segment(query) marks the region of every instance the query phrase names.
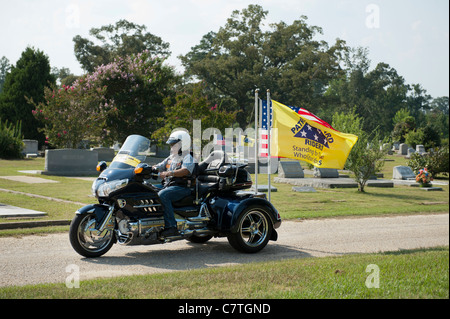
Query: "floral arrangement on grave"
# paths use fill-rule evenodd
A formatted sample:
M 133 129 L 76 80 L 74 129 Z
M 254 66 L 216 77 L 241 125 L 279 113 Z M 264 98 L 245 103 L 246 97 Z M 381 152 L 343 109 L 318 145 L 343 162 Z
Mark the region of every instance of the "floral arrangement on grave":
M 416 183 L 417 181 L 420 185 L 420 187 L 430 187 L 431 185 L 432 178 L 426 167 L 424 168 L 419 170 L 419 171 L 416 177 Z

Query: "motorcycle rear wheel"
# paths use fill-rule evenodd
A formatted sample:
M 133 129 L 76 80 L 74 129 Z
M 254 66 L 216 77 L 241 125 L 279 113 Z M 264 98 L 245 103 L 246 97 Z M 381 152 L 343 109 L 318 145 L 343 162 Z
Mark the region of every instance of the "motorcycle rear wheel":
M 93 258 L 101 256 L 110 250 L 114 243 L 115 236 L 113 231 L 105 229 L 103 232 L 99 233 L 94 229 L 96 223 L 95 216 L 91 214 L 86 214 L 82 215 L 76 215 L 70 225 L 69 236 L 71 244 L 75 251 L 84 257 Z
M 246 253 L 256 253 L 263 249 L 267 244 L 271 236 L 272 230 L 272 224 L 269 216 L 264 207 L 258 206 L 252 206 L 244 210 L 237 222 L 238 227 L 237 232 L 231 233 L 227 238 L 231 246 L 237 250 Z

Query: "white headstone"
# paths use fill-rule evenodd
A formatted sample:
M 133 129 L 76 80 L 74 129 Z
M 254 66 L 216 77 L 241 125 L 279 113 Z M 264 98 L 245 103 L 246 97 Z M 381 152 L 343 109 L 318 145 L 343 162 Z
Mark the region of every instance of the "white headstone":
M 420 154 L 425 153 L 425 149 L 424 145 L 416 145 L 416 152 L 418 152 Z

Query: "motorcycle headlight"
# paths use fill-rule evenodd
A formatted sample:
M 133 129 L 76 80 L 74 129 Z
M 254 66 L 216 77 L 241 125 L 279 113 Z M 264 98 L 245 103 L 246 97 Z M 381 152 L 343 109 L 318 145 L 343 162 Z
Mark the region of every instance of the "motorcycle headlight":
M 100 185 L 97 190 L 97 196 L 102 197 L 108 197 L 110 193 L 115 191 L 124 187 L 128 184 L 128 179 L 120 179 L 122 180 L 117 180 L 109 182 L 106 182 Z
M 91 190 L 93 196 L 96 197 L 97 197 L 97 190 L 100 184 L 104 183 L 105 181 L 105 179 L 97 178 L 99 179 L 97 179 L 92 183 Z

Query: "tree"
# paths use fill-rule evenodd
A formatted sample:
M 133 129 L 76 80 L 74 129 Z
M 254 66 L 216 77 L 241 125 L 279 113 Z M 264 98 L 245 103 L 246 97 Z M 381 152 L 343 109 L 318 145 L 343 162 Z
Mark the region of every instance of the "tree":
M 449 101 L 448 97 L 440 97 L 434 99 L 431 103 L 431 108 L 430 112 L 427 112 L 426 117 L 426 121 L 427 125 L 431 125 L 439 134 L 442 140 L 448 139 L 449 135 Z
M 424 145 L 425 149 L 427 149 L 441 146 L 441 139 L 439 133 L 434 129 L 432 125 L 428 124 L 428 125 L 409 131 L 405 136 L 405 142 L 414 148 L 418 145 Z
M 449 97 L 445 96 L 433 99 L 430 106 L 432 111 L 433 112 L 440 112 L 444 114 L 445 115 L 449 115 Z
M 393 122 L 395 126 L 391 134 L 393 141 L 403 143 L 407 134 L 416 128 L 415 118 L 411 116 L 409 110 L 405 108 L 401 108 L 394 116 Z
M 177 79 L 171 68 L 163 65 L 163 59 L 153 58 L 147 50 L 138 54 L 129 56 L 125 58 L 118 58 L 113 62 L 95 68 L 94 72 L 84 75 L 77 79 L 72 86 L 64 86 L 60 88 L 46 89 L 45 94 L 45 102 L 37 103 L 30 101 L 36 107 L 33 111 L 34 115 L 46 124 L 44 130 L 50 144 L 60 147 L 69 147 L 76 148 L 84 138 L 105 145 L 110 145 L 115 141 L 123 142 L 128 135 L 135 134 L 150 136 L 157 127 L 157 118 L 163 115 L 163 99 L 172 94 L 172 89 Z
M 12 124 L 22 120 L 22 129 L 24 137 L 28 139 L 37 139 L 41 145 L 44 141 L 44 135 L 38 131 L 42 127 L 42 123 L 35 119 L 32 113 L 33 106 L 27 103 L 27 98 L 31 98 L 38 103 L 44 101 L 44 88 L 55 84 L 55 78 L 52 76 L 48 57 L 42 51 L 27 47 L 17 62 L 15 66 L 11 67 L 11 71 L 6 76 L 5 82 L 0 97 L 0 118 L 8 119 Z
M 419 84 L 414 84 L 409 87 L 409 92 L 406 103 L 411 115 L 415 117 L 417 122 L 422 121 L 424 115 L 431 107 L 431 100 L 432 100 L 431 96 L 427 94 L 425 89 Z
M 114 61 L 114 58 L 122 57 L 123 58 L 132 54 L 137 54 L 146 50 L 153 56 L 157 55 L 164 56 L 170 55 L 169 47 L 169 43 L 165 42 L 159 37 L 147 31 L 145 25 L 138 25 L 126 20 L 120 20 L 114 25 L 109 25 L 98 28 L 92 28 L 89 33 L 93 37 L 95 42 L 77 35 L 73 38 L 75 55 L 84 70 L 88 72 L 93 72 L 95 67 L 108 64 Z
M 251 121 L 254 90 L 266 88 L 271 90 L 272 98 L 281 100 L 288 104 L 300 105 L 314 112 L 323 106 L 321 97 L 329 81 L 341 72 L 339 62 L 345 47 L 344 42 L 339 40 L 331 48 L 325 41 L 314 41 L 314 36 L 323 31 L 319 28 L 307 25 L 304 15 L 290 25 L 283 22 L 271 24 L 269 30 L 263 31 L 263 24 L 268 12 L 258 5 L 250 5 L 241 11 L 234 11 L 225 25 L 216 32 L 208 32 L 202 39 L 199 44 L 193 47 L 190 52 L 180 58 L 186 69 L 186 76 L 205 81 L 211 100 L 223 106 L 228 111 L 239 111 L 238 120 L 241 127 L 245 127 Z
M 205 82 L 201 82 L 190 85 L 187 85 L 183 90 L 178 92 L 176 96 L 171 98 L 166 98 L 164 102 L 165 106 L 164 118 L 160 118 L 161 127 L 152 134 L 152 138 L 164 143 L 175 128 L 182 128 L 187 129 L 193 135 L 193 120 L 201 120 L 201 124 L 203 128 L 216 128 L 223 132 L 225 131 L 225 128 L 231 127 L 236 117 L 236 112 L 231 113 L 224 110 L 217 104 L 213 105 L 204 92 L 205 86 Z
M 381 149 L 380 136 L 376 130 L 371 133 L 366 133 L 363 129 L 363 120 L 353 111 L 350 113 L 335 113 L 333 116 L 332 126 L 339 131 L 344 131 L 347 133 L 358 135 L 358 141 L 353 147 L 346 161 L 345 167 L 353 173 L 355 181 L 358 183 L 358 192 L 365 192 L 365 186 L 368 180 L 377 173 L 380 172 L 385 162 L 381 160 L 386 156 L 388 150 Z
M 64 67 L 62 68 L 53 67 L 51 73 L 52 71 L 52 75 L 56 78 L 58 86 L 59 85 L 71 86 L 75 81 L 79 77 L 71 73 L 70 69 Z
M 1 92 L 3 87 L 4 81 L 5 83 L 6 76 L 9 71 L 11 67 L 8 59 L 4 56 L 0 59 L 0 94 Z
M 369 70 L 369 62 L 366 56 L 368 50 L 360 49 L 358 50 L 350 50 L 349 55 L 346 59 L 349 68 L 344 76 L 339 77 L 332 81 L 325 94 L 330 104 L 330 108 L 340 112 L 344 112 L 356 106 L 356 113 L 361 117 L 365 119 L 363 129 L 368 132 L 378 129 L 385 135 L 393 130 L 393 124 L 392 120 L 397 112 L 405 106 L 408 90 L 408 86 L 404 83 L 404 79 L 399 75 L 395 69 L 384 63 L 379 63 L 373 70 Z

